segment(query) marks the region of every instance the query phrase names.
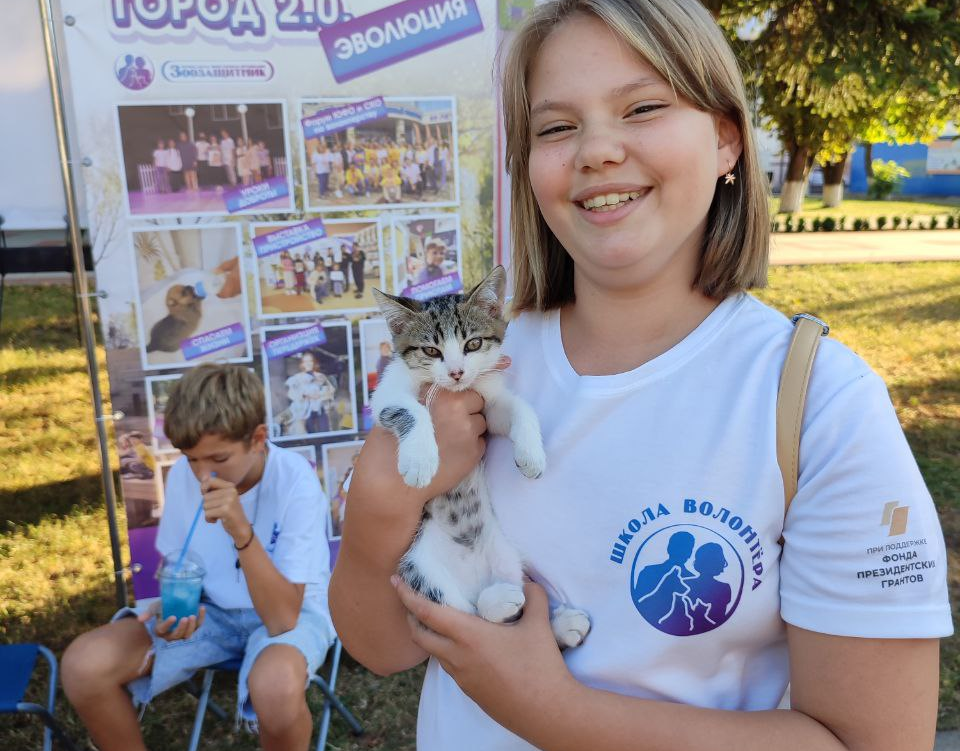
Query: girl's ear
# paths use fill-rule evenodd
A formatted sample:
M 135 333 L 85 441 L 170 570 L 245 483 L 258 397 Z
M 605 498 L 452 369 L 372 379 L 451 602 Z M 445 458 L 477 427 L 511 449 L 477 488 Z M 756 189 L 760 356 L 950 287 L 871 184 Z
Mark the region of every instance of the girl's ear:
M 715 118 L 717 134 L 717 174 L 718 178 L 731 171 L 741 155 L 743 150 L 743 139 L 738 125 L 731 119 L 723 114 Z
M 418 301 L 408 298 L 389 295 L 373 287 L 373 295 L 378 304 L 392 334 L 397 335 L 402 333 L 418 312 L 422 311 L 422 306 Z
M 498 318 L 502 315 L 506 283 L 506 273 L 503 265 L 498 265 L 468 294 L 467 304 L 478 306 L 492 316 Z

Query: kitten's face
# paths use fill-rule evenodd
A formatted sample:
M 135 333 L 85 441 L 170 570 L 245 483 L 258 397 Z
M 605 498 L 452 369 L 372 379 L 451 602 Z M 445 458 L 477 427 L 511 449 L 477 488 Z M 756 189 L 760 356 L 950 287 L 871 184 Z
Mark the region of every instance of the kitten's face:
M 394 349 L 407 365 L 416 379 L 422 383 L 434 383 L 447 390 L 458 391 L 470 388 L 478 377 L 493 370 L 498 360 L 506 325 L 502 317 L 502 306 L 505 272 L 499 266 L 469 295 L 446 295 L 422 302 L 377 293 L 377 298 L 390 327 L 394 342 Z

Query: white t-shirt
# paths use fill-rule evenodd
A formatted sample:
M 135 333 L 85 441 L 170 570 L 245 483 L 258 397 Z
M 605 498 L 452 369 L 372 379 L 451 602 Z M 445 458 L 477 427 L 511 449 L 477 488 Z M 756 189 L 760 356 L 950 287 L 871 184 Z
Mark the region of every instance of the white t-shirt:
M 325 514 L 329 506 L 316 474 L 305 457 L 270 443 L 266 466 L 260 482 L 241 496 L 241 503 L 260 541 L 278 570 L 291 582 L 306 584 L 303 606 L 327 612 L 327 591 L 330 573 Z M 219 522 L 209 524 L 201 517 L 189 548 L 202 558 L 206 572 L 203 585 L 205 596 L 222 609 L 253 608 L 242 568 L 236 566 L 237 556 L 232 539 Z M 157 550 L 163 555 L 182 546 L 201 499 L 200 484 L 190 468 L 186 457 L 181 457 L 171 468 L 166 480 L 165 503 L 156 540 Z
M 776 708 L 789 679 L 785 621 L 808 630 L 837 635 L 886 638 L 939 637 L 952 633 L 943 539 L 933 504 L 906 442 L 883 383 L 862 360 L 836 341 L 823 339 L 816 359 L 802 427 L 799 488 L 784 524 L 782 478 L 777 461 L 775 407 L 779 377 L 792 328 L 786 318 L 747 295 L 733 295 L 716 308 L 701 325 L 668 352 L 630 372 L 608 376 L 580 376 L 572 369 L 562 347 L 558 314 L 524 314 L 510 324 L 503 350 L 514 359 L 507 375 L 513 389 L 530 402 L 541 420 L 548 465 L 541 480 L 526 479 L 515 468 L 510 440 L 496 436 L 487 445 L 487 474 L 494 507 L 506 534 L 518 545 L 532 577 L 545 586 L 553 604 L 560 599 L 589 612 L 593 629 L 581 646 L 564 654 L 574 677 L 590 686 L 632 696 L 728 710 L 755 710 Z M 418 728 L 418 751 L 526 751 L 533 747 L 494 722 L 431 659 L 422 692 Z M 780 561 L 781 531 L 786 545 Z
M 312 157 L 312 162 L 315 174 L 329 174 L 333 160 L 340 157 L 330 152 L 323 152 L 315 151 Z

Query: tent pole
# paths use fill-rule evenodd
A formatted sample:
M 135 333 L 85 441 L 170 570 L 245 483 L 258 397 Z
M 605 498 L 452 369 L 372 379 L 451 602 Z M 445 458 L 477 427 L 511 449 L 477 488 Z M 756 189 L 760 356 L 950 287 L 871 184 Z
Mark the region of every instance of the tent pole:
M 76 196 L 76 186 L 71 165 L 60 68 L 51 0 L 39 0 L 42 21 L 45 53 L 49 76 L 59 155 L 67 212 L 68 227 L 73 261 L 73 274 L 75 293 L 81 321 L 81 340 L 86 352 L 88 374 L 90 382 L 102 477 L 108 521 L 118 608 L 128 605 L 116 512 L 116 495 L 112 476 L 105 423 L 113 417 L 103 415 L 103 405 L 99 382 L 99 371 L 96 355 L 96 340 L 93 326 Z

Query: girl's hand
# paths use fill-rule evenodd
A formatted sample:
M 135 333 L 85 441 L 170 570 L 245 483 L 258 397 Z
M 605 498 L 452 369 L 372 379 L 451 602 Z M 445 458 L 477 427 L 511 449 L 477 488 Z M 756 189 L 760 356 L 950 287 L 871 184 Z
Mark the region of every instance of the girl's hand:
M 162 604 L 159 600 L 150 604 L 147 610 L 138 616 L 138 621 L 145 623 L 156 616 L 154 630 L 157 636 L 169 642 L 188 639 L 199 629 L 205 618 L 205 607 L 201 604 L 197 615 L 178 619 L 174 615 L 164 619 L 160 618 Z
M 528 581 L 524 587 L 526 601 L 522 618 L 513 624 L 494 624 L 451 608 L 433 603 L 414 592 L 398 576 L 391 579 L 401 601 L 408 611 L 412 641 L 437 659 L 443 668 L 471 698 L 493 718 L 506 727 L 517 726 L 511 720 L 539 712 L 548 717 L 562 704 L 557 700 L 562 693 L 572 691 L 578 685 L 566 666 L 550 626 L 548 599 L 543 587 Z

